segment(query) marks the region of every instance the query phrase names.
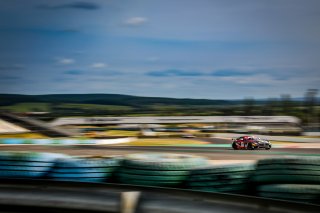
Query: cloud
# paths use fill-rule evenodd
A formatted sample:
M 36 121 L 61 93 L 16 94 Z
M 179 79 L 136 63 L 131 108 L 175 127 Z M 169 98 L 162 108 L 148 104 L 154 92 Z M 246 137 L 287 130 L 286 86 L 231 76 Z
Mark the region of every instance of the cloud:
M 148 21 L 148 19 L 144 17 L 134 17 L 130 18 L 124 21 L 124 24 L 127 26 L 131 26 L 135 27 L 140 26 L 144 24 Z
M 274 85 L 283 84 L 283 80 L 280 80 L 275 78 L 271 75 L 265 73 L 257 74 L 258 73 L 247 76 L 240 76 L 242 75 L 234 76 L 222 76 L 218 79 L 225 81 L 232 82 L 232 84 L 255 87 L 266 87 Z
M 58 62 L 59 64 L 68 65 L 76 63 L 75 62 L 75 60 L 70 58 L 61 58 L 63 59 L 59 59 Z
M 101 7 L 97 4 L 92 2 L 78 1 L 80 2 L 65 3 L 67 4 L 53 5 L 46 4 L 44 5 L 40 5 L 36 8 L 45 9 L 53 10 L 66 9 L 70 9 L 87 10 L 96 10 L 100 8 Z
M 157 71 L 153 71 L 147 72 L 147 75 L 155 77 L 161 77 L 178 76 L 192 77 L 197 76 L 203 76 L 204 74 L 204 73 L 197 71 L 190 71 L 180 70 L 170 69 L 172 70 Z
M 98 62 L 97 63 L 93 63 L 91 66 L 92 68 L 99 69 L 107 67 L 108 65 L 104 63 Z
M 147 75 L 157 77 L 177 76 L 187 76 L 191 77 L 202 76 L 208 76 L 208 77 L 212 76 L 217 77 L 221 77 L 246 76 L 250 76 L 256 74 L 248 71 L 236 70 L 230 69 L 218 70 L 211 72 L 195 71 L 179 70 L 173 69 L 169 69 L 171 70 L 156 71 L 152 71 L 147 73 Z
M 210 74 L 213 76 L 220 77 L 237 76 L 249 76 L 254 74 L 252 73 L 247 71 L 235 70 L 229 69 L 225 69 L 227 70 L 220 70 L 214 71 Z
M 82 75 L 83 73 L 83 71 L 79 70 L 68 70 L 64 72 L 64 74 L 71 75 Z

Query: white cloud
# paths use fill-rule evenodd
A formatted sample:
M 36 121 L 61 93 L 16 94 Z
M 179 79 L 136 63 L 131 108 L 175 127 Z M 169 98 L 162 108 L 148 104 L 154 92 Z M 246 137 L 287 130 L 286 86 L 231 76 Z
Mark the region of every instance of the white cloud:
M 57 63 L 66 65 L 73 64 L 75 63 L 75 60 L 70 58 L 62 58 L 57 61 L 59 62 Z
M 144 24 L 148 21 L 148 19 L 144 17 L 134 17 L 130 18 L 124 21 L 124 24 L 128 26 L 140 26 Z
M 283 81 L 279 80 L 276 79 L 269 75 L 265 74 L 256 74 L 258 75 L 246 76 L 231 76 L 221 77 L 218 79 L 222 80 L 229 81 L 236 84 L 249 85 L 255 85 L 259 84 L 268 85 L 274 85 L 279 83 L 283 83 Z
M 93 63 L 91 66 L 92 68 L 99 69 L 107 67 L 108 65 L 104 63 L 99 62 L 97 63 Z

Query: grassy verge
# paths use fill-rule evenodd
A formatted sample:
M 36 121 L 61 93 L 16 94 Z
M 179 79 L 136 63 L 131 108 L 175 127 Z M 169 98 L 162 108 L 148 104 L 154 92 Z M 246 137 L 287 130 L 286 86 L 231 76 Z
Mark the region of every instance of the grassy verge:
M 14 112 L 23 112 L 38 111 L 45 112 L 50 111 L 50 105 L 47 103 L 19 103 L 14 105 L 8 106 L 1 106 L 0 109 L 13 111 Z
M 47 137 L 41 134 L 37 133 L 17 133 L 15 134 L 0 134 L 0 138 L 23 138 L 38 139 L 47 138 Z
M 110 131 L 106 131 L 105 135 L 110 136 L 118 136 L 127 137 L 125 136 L 130 137 L 135 137 L 139 135 L 139 131 L 133 131 L 117 130 L 108 130 Z
M 196 145 L 207 144 L 207 142 L 197 141 L 198 140 L 184 139 L 138 139 L 138 140 L 128 143 L 122 144 L 120 145 L 138 146 L 162 146 L 179 145 Z

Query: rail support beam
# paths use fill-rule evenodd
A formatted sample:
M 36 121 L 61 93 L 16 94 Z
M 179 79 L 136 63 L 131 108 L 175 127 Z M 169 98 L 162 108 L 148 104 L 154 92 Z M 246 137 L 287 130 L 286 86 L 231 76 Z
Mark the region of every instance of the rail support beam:
M 137 205 L 139 201 L 141 193 L 142 192 L 137 191 L 134 191 L 130 192 L 122 192 L 121 194 L 121 198 L 120 213 L 135 213 L 136 211 Z

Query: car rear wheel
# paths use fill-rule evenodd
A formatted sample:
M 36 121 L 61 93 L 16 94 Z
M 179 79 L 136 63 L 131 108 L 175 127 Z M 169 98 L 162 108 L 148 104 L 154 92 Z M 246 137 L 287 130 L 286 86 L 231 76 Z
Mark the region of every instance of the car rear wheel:
M 232 147 L 234 150 L 238 150 L 238 147 L 235 142 L 233 142 Z

